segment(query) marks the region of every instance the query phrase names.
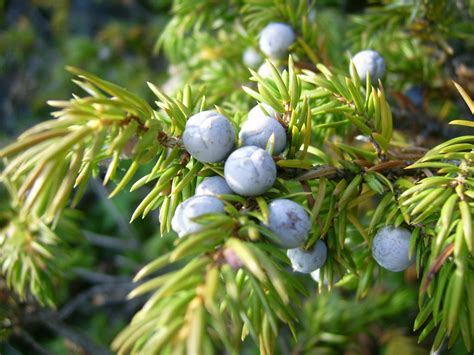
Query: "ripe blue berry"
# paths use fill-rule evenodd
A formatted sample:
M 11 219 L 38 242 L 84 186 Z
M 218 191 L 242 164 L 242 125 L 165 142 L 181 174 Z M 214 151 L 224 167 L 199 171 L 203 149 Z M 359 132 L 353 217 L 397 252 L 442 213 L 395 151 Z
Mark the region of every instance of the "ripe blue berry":
M 283 151 L 286 145 L 286 133 L 282 125 L 274 118 L 263 114 L 262 110 L 257 106 L 256 106 L 263 115 L 256 114 L 257 110 L 252 116 L 249 112 L 248 119 L 243 124 L 239 133 L 239 137 L 242 142 L 242 145 L 247 146 L 256 146 L 265 149 L 268 141 L 273 134 L 275 139 L 274 154 L 278 155 Z
M 215 111 L 203 111 L 192 116 L 187 120 L 185 130 L 183 135 L 183 139 L 185 147 L 190 154 L 199 161 L 212 163 L 219 162 L 225 159 L 234 147 L 235 139 L 235 132 L 232 125 L 228 119 Z
M 295 41 L 296 37 L 294 32 L 292 28 L 288 25 L 284 23 L 270 23 L 261 31 L 259 43 L 261 51 L 270 58 L 275 59 L 281 59 L 285 57 L 291 44 Z
M 321 279 L 321 269 L 319 268 L 310 273 L 310 274 L 314 281 L 320 283 Z M 333 274 L 333 282 L 336 283 L 340 280 L 340 276 L 337 274 Z M 329 284 L 328 280 L 325 275 L 323 281 L 324 286 Z
M 204 178 L 200 184 L 196 187 L 195 192 L 195 196 L 204 195 L 213 195 L 232 194 L 233 192 L 228 185 L 225 180 L 225 179 L 219 176 L 208 177 Z
M 272 158 L 268 152 L 261 148 L 254 146 L 245 146 L 234 151 L 228 158 L 225 164 L 224 171 L 225 179 L 230 188 L 236 193 L 243 196 L 257 196 L 262 194 L 272 187 L 276 178 L 276 167 Z
M 385 63 L 384 59 L 377 51 L 371 50 L 364 50 L 357 53 L 352 59 L 352 61 L 363 84 L 365 83 L 368 74 L 370 74 L 371 83 L 375 83 L 384 76 L 385 69 Z M 352 72 L 352 67 L 350 67 L 350 68 Z
M 409 258 L 409 248 L 411 237 L 411 233 L 404 228 L 399 227 L 387 226 L 378 231 L 373 241 L 372 252 L 374 258 L 378 264 L 389 271 L 398 272 L 406 269 L 414 262 L 413 258 Z
M 324 242 L 319 239 L 312 249 L 306 250 L 301 247 L 287 250 L 287 255 L 291 262 L 292 266 L 294 270 L 303 273 L 310 273 L 318 269 L 323 266 L 327 258 L 327 248 Z
M 216 197 L 203 195 L 201 196 L 194 196 L 183 202 L 176 208 L 175 213 L 172 219 L 172 229 L 176 232 L 180 238 L 186 235 L 198 232 L 204 228 L 205 226 L 194 221 L 193 219 L 202 215 L 217 213 L 224 213 L 224 203 Z
M 249 47 L 244 51 L 243 56 L 243 61 L 246 66 L 253 69 L 258 68 L 260 64 L 261 64 L 263 59 L 258 51 L 251 47 Z
M 293 201 L 286 199 L 278 199 L 273 201 L 268 205 L 269 213 L 269 223 L 265 226 L 269 229 L 278 237 L 278 244 L 285 248 L 296 248 L 302 246 L 308 238 L 308 235 L 311 228 L 311 221 L 305 209 L 299 204 Z
M 261 64 L 257 72 L 261 77 L 266 78 L 264 77 L 269 77 L 273 74 L 271 74 L 269 63 L 265 62 Z M 286 69 L 285 66 L 281 65 L 277 66 L 274 64 L 280 73 L 281 73 Z
M 268 116 L 268 115 L 274 118 L 277 116 L 277 112 L 269 105 L 265 103 L 260 103 L 259 105 L 255 105 L 249 112 L 248 114 L 248 118 L 249 120 L 260 119 L 261 117 Z M 266 112 L 266 113 L 262 110 L 262 106 Z

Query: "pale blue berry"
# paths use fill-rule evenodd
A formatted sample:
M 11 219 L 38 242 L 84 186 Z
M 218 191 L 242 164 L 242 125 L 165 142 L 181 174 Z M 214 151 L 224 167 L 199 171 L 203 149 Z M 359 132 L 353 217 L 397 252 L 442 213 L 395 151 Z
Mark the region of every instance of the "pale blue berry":
M 278 155 L 283 151 L 286 145 L 286 132 L 282 125 L 274 118 L 268 115 L 264 115 L 262 110 L 257 105 L 256 107 L 263 115 L 256 114 L 257 110 L 252 116 L 249 112 L 248 118 L 242 125 L 239 136 L 243 146 L 256 146 L 265 149 L 271 136 L 274 135 L 274 154 Z
M 287 255 L 291 262 L 293 269 L 298 272 L 305 273 L 310 273 L 317 269 L 321 268 L 324 264 L 327 258 L 327 248 L 324 242 L 319 239 L 314 246 L 310 250 L 306 250 L 301 247 L 290 249 L 287 251 Z
M 225 163 L 224 171 L 225 179 L 230 188 L 236 193 L 243 196 L 257 196 L 264 193 L 273 186 L 276 178 L 276 166 L 272 158 L 268 152 L 261 148 L 254 146 L 246 146 L 236 150 L 230 155 Z
M 194 196 L 183 202 L 176 208 L 172 221 L 172 228 L 178 235 L 180 237 L 201 231 L 205 226 L 192 220 L 195 218 L 207 214 L 224 213 L 224 203 L 216 197 L 203 195 L 201 196 Z
M 261 63 L 262 63 L 263 59 L 259 52 L 253 48 L 249 47 L 244 51 L 243 56 L 243 61 L 245 65 L 249 68 L 255 69 L 258 68 Z
M 287 54 L 289 48 L 294 42 L 296 38 L 295 34 L 292 28 L 288 25 L 284 23 L 270 23 L 261 31 L 259 43 L 261 51 L 270 58 L 275 59 L 280 59 L 284 58 Z
M 258 119 L 265 116 L 270 116 L 275 118 L 277 116 L 277 112 L 269 105 L 265 103 L 261 103 L 259 105 L 255 105 L 249 112 L 248 115 L 248 119 Z M 266 112 L 266 113 L 262 110 L 262 106 Z
M 397 272 L 407 269 L 413 262 L 413 258 L 409 258 L 409 249 L 411 237 L 411 233 L 407 229 L 399 227 L 387 226 L 378 231 L 374 238 L 372 246 L 372 254 L 377 263 L 384 268 L 390 271 Z
M 310 274 L 314 281 L 318 282 L 319 284 L 321 281 L 321 269 L 319 268 L 310 273 Z M 333 277 L 333 282 L 336 283 L 340 280 L 340 276 L 338 274 L 334 274 Z M 325 277 L 324 276 L 323 283 L 324 285 L 328 285 L 329 283 L 327 278 Z
M 183 140 L 186 150 L 195 158 L 199 161 L 211 163 L 219 162 L 225 159 L 232 150 L 235 142 L 235 132 L 232 125 L 228 119 L 215 111 L 203 111 L 192 116 L 187 120 L 185 130 L 183 136 Z
M 377 51 L 371 50 L 364 50 L 357 53 L 352 59 L 352 61 L 363 84 L 365 83 L 368 74 L 370 74 L 370 78 L 373 84 L 383 77 L 385 70 L 385 63 L 384 59 Z M 350 68 L 352 72 L 352 67 L 350 67 Z
M 267 77 L 271 77 L 271 70 L 269 64 L 266 62 L 265 62 L 261 64 L 257 72 L 260 76 L 264 78 Z M 285 66 L 281 65 L 279 66 L 277 66 L 277 70 L 281 73 L 286 69 Z
M 305 209 L 299 204 L 291 200 L 285 199 L 278 199 L 273 201 L 268 205 L 269 215 L 268 225 L 265 226 L 274 233 L 278 239 L 276 242 L 281 246 L 285 248 L 296 248 L 302 246 L 307 240 L 311 227 L 311 221 Z
M 220 176 L 213 176 L 204 178 L 200 184 L 196 187 L 195 192 L 195 196 L 204 195 L 215 195 L 232 194 L 232 191 L 226 182 L 225 179 Z

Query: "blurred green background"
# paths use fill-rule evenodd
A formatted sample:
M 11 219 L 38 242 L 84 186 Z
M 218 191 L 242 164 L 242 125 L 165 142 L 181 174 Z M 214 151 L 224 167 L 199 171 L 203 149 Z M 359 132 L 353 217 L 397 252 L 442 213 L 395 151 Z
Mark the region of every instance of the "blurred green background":
M 152 54 L 154 44 L 160 31 L 166 22 L 171 1 L 150 0 L 146 1 L 120 0 L 16 0 L 10 1 L 2 0 L 0 4 L 0 100 L 2 135 L 11 135 L 31 125 L 35 121 L 47 118 L 49 110 L 45 103 L 48 99 L 67 99 L 75 89 L 71 81 L 71 75 L 64 70 L 66 65 L 76 66 L 101 75 L 105 79 L 116 82 L 150 99 L 150 92 L 146 88 L 146 80 L 157 81 L 165 66 L 164 60 L 160 57 Z
M 152 54 L 157 37 L 169 18 L 170 1 L 156 0 L 2 0 L 0 7 L 0 146 L 4 146 L 25 129 L 50 117 L 51 110 L 45 102 L 49 99 L 68 99 L 72 93 L 83 94 L 71 80 L 73 76 L 65 70 L 66 65 L 76 66 L 97 74 L 103 78 L 117 83 L 151 101 L 151 92 L 147 89 L 146 81 L 161 82 L 164 78 L 167 63 L 162 56 Z M 108 353 L 108 346 L 116 333 L 127 323 L 142 301 L 126 303 L 124 298 L 131 288 L 130 277 L 145 260 L 149 260 L 159 252 L 167 242 L 156 236 L 157 217 L 129 226 L 129 215 L 141 197 L 136 194 L 123 194 L 113 201 L 107 199 L 108 191 L 99 183 L 92 183 L 78 210 L 87 211 L 87 216 L 77 211 L 71 212 L 70 220 L 79 225 L 82 232 L 67 237 L 72 247 L 61 265 L 67 272 L 63 275 L 67 281 L 56 285 L 59 312 L 35 309 L 30 305 L 16 302 L 15 297 L 6 290 L 0 277 L 0 354 L 22 354 L 47 352 L 58 354 Z M 0 191 L 1 204 L 7 203 Z

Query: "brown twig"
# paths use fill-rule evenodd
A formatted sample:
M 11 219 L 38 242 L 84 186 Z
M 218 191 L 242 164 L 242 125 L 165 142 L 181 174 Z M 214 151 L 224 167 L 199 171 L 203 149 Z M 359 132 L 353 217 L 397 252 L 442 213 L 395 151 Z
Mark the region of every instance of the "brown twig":
M 371 167 L 366 170 L 368 171 L 380 171 L 390 169 L 401 168 L 410 165 L 410 162 L 409 162 L 402 160 L 392 160 L 390 161 L 386 161 L 379 164 L 374 165 Z
M 22 325 L 35 324 L 40 324 L 51 331 L 69 340 L 83 349 L 86 354 L 103 355 L 110 354 L 109 350 L 96 344 L 90 337 L 76 329 L 70 327 L 60 320 L 54 312 L 45 311 L 29 315 L 25 315 L 21 321 Z
M 311 209 L 312 209 L 315 203 L 315 200 L 313 196 L 312 197 L 312 192 L 310 187 L 306 181 L 300 181 L 300 183 L 302 186 L 304 191 L 308 193 L 307 196 L 308 204 Z
M 113 283 L 97 285 L 92 287 L 81 293 L 77 295 L 61 308 L 57 313 L 58 318 L 62 320 L 66 319 L 78 309 L 91 299 L 97 295 L 113 295 L 112 298 L 107 299 L 107 304 L 114 301 L 118 302 L 125 301 L 127 295 L 137 284 L 130 281 L 129 282 Z
M 315 65 L 311 63 L 303 62 L 295 62 L 295 67 L 299 69 L 304 69 L 309 70 L 314 72 L 318 71 Z
M 26 344 L 34 353 L 34 354 L 41 355 L 51 355 L 51 353 L 44 348 L 27 332 L 23 329 L 17 329 L 13 332 L 13 336 L 17 338 L 22 342 Z
M 302 181 L 316 179 L 323 177 L 336 176 L 338 172 L 338 171 L 335 167 L 329 166 L 319 166 L 319 167 L 304 173 L 297 177 L 296 178 L 297 181 Z
M 454 251 L 454 243 L 452 243 L 447 246 L 434 262 L 430 268 L 425 279 L 424 279 L 421 290 L 424 294 L 428 288 L 430 283 L 434 278 L 439 270 L 442 266 L 446 260 Z
M 388 159 L 387 158 L 385 154 L 380 146 L 375 140 L 371 134 L 369 137 L 369 139 L 375 150 L 378 158 L 380 159 L 380 161 L 384 162 Z

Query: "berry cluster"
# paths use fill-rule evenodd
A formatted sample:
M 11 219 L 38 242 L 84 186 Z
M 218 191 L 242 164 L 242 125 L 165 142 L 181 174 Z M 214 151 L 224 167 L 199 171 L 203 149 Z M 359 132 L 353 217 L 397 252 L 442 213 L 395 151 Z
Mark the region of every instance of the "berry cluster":
M 196 160 L 207 163 L 219 163 L 224 161 L 224 177 L 218 176 L 205 177 L 196 188 L 194 196 L 181 203 L 176 209 L 172 222 L 172 227 L 179 237 L 198 232 L 205 227 L 193 219 L 206 214 L 225 213 L 224 203 L 218 196 L 233 193 L 248 197 L 258 196 L 269 190 L 276 180 L 277 170 L 273 158 L 266 149 L 269 141 L 273 140 L 273 151 L 275 155 L 281 154 L 286 148 L 286 130 L 278 120 L 278 113 L 266 103 L 251 109 L 239 132 L 240 147 L 232 152 L 236 144 L 234 126 L 226 117 L 214 111 L 204 111 L 194 115 L 187 120 L 183 138 L 185 148 Z M 311 221 L 308 214 L 302 206 L 295 202 L 287 199 L 277 199 L 270 202 L 268 206 L 269 215 L 267 223 L 261 223 L 275 235 L 277 244 L 282 247 L 288 249 L 288 256 L 295 271 L 309 273 L 321 267 L 326 260 L 327 248 L 323 241 L 318 241 L 314 247 L 309 250 L 303 248 L 311 229 Z
M 238 134 L 240 147 L 234 150 L 236 143 L 234 127 L 230 120 L 216 111 L 204 111 L 190 117 L 187 121 L 183 137 L 185 148 L 197 160 L 204 163 L 224 163 L 224 177 L 219 176 L 205 177 L 195 190 L 195 195 L 179 205 L 172 220 L 172 227 L 180 237 L 201 231 L 205 227 L 193 219 L 202 215 L 216 213 L 225 213 L 224 203 L 220 196 L 233 193 L 247 197 L 253 197 L 265 194 L 273 185 L 277 176 L 276 165 L 269 151 L 278 156 L 285 150 L 287 142 L 286 131 L 278 119 L 279 115 L 271 106 L 263 103 L 254 107 L 249 111 L 247 120 L 243 123 Z M 262 224 L 275 235 L 275 242 L 281 247 L 287 249 L 287 255 L 295 271 L 311 274 L 315 280 L 320 281 L 320 269 L 327 259 L 327 245 L 320 239 L 309 249 L 305 247 L 311 227 L 311 219 L 303 207 L 296 202 L 286 199 L 275 199 L 268 204 L 269 219 Z M 297 38 L 290 25 L 282 23 L 270 23 L 260 33 L 259 42 L 260 52 L 250 47 L 244 52 L 243 61 L 248 67 L 255 68 L 260 65 L 258 72 L 261 76 L 270 76 L 270 71 L 266 63 L 262 64 L 262 54 L 271 61 L 281 61 L 287 55 L 289 48 Z M 400 271 L 405 269 L 413 262 L 408 256 L 410 233 L 402 228 L 386 227 L 379 231 L 374 239 L 372 252 L 375 259 L 382 267 L 392 271 Z M 355 69 L 361 80 L 374 82 L 382 78 L 385 70 L 384 58 L 377 52 L 372 50 L 365 50 L 356 54 L 352 59 L 351 71 Z

